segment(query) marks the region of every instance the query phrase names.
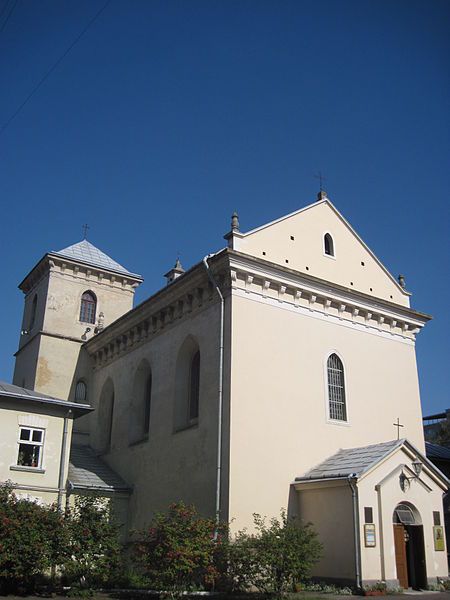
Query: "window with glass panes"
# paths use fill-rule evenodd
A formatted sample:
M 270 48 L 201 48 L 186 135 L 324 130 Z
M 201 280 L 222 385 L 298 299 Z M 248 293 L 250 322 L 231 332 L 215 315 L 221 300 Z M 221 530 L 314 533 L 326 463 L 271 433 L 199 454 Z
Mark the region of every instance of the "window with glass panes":
M 80 314 L 80 321 L 82 322 L 94 324 L 95 323 L 96 303 L 96 299 L 93 293 L 89 292 L 84 292 L 81 299 Z
M 18 452 L 17 465 L 34 468 L 39 468 L 42 463 L 42 457 L 44 437 L 44 430 L 30 427 L 20 427 L 18 446 Z
M 347 419 L 343 364 L 336 354 L 333 354 L 329 356 L 327 363 L 328 390 L 329 402 L 329 417 L 333 420 L 346 421 Z

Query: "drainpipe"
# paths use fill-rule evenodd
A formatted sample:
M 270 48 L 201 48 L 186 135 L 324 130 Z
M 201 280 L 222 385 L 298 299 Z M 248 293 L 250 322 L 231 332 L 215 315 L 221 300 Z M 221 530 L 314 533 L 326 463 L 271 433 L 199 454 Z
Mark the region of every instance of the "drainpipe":
M 61 452 L 60 457 L 59 474 L 58 489 L 58 497 L 57 502 L 58 510 L 61 511 L 62 507 L 62 503 L 63 493 L 65 489 L 64 480 L 64 475 L 67 451 L 67 447 L 68 427 L 69 420 L 73 411 L 69 410 L 64 417 L 63 433 L 62 440 Z
M 217 442 L 216 491 L 216 503 L 215 508 L 216 522 L 218 525 L 220 521 L 221 499 L 221 488 L 222 450 L 223 400 L 223 379 L 224 347 L 224 298 L 212 273 L 207 260 L 215 254 L 210 254 L 204 257 L 203 262 L 207 272 L 208 276 L 218 295 L 220 300 L 220 331 L 219 354 L 219 375 L 218 398 L 218 429 L 217 433 L 218 437 Z M 214 535 L 217 539 L 217 528 Z
M 351 489 L 352 495 L 353 517 L 355 549 L 355 563 L 356 585 L 357 589 L 361 589 L 361 571 L 360 542 L 359 513 L 358 498 L 356 485 L 357 477 L 355 473 L 349 475 L 347 480 Z

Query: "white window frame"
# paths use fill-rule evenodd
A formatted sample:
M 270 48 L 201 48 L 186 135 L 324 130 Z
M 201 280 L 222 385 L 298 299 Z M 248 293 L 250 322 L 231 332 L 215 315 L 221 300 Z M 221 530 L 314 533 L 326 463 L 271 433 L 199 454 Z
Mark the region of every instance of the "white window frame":
M 323 256 L 330 259 L 336 260 L 336 247 L 335 238 L 331 232 L 329 231 L 324 231 L 322 237 L 322 244 Z M 333 246 L 333 254 L 327 254 L 325 250 L 325 237 L 327 234 L 331 237 Z
M 45 433 L 45 429 L 33 427 L 25 425 L 19 425 L 18 445 L 16 463 L 16 467 L 20 469 L 42 470 L 43 458 L 44 447 Z M 21 445 L 26 445 L 39 447 L 39 453 L 38 464 L 34 466 L 32 465 L 23 465 L 19 464 L 20 448 Z M 41 441 L 37 442 L 32 440 L 33 432 L 41 432 Z M 29 440 L 25 440 L 21 439 L 22 430 L 26 430 L 30 431 Z
M 325 408 L 326 422 L 329 424 L 341 426 L 350 426 L 350 409 L 349 396 L 347 382 L 347 368 L 342 356 L 336 349 L 332 349 L 326 354 L 323 365 L 324 381 L 324 390 Z M 343 371 L 345 398 L 346 420 L 340 420 L 331 418 L 330 413 L 330 404 L 328 382 L 328 359 L 333 354 L 337 355 L 341 361 L 343 367 Z

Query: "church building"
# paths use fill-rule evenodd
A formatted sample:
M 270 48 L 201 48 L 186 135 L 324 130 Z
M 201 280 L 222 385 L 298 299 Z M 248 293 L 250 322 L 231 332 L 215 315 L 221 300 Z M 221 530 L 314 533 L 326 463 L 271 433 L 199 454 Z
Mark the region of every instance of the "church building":
M 134 292 L 143 280 L 85 240 L 58 252 L 47 252 L 19 285 L 26 298 L 13 385 L 66 401 L 72 408 L 81 405 L 73 424 L 70 458 L 64 492 L 67 503 L 72 495 L 94 491 L 113 498 L 123 523 L 123 536 L 148 524 L 153 514 L 178 500 L 194 504 L 201 514 L 232 522 L 233 531 L 252 529 L 254 512 L 273 518 L 282 508 L 306 522 L 312 522 L 325 549 L 313 575 L 321 579 L 361 586 L 383 581 L 389 586 L 423 588 L 448 574 L 442 499 L 449 480 L 426 458 L 415 350 L 416 336 L 431 317 L 410 307 L 410 296 L 403 277 L 393 277 L 322 191 L 314 203 L 253 230 L 243 233 L 234 213 L 225 248 L 204 258 L 185 272 L 179 261 L 166 275 L 167 285 L 133 309 Z M 0 479 L 15 479 L 9 464 L 0 459 Z M 39 477 L 30 463 L 28 475 Z M 47 452 L 43 433 L 42 457 Z

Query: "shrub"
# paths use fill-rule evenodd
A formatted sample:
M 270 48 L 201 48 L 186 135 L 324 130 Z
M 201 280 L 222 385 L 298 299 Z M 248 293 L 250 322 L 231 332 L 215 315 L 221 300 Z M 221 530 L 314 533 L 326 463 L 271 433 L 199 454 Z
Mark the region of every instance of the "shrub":
M 50 572 L 65 554 L 67 543 L 67 537 L 62 516 L 55 507 L 41 506 L 33 502 L 17 498 L 13 492 L 10 484 L 2 484 L 0 488 L 0 590 L 5 593 L 16 591 L 32 591 L 34 587 L 38 576 Z
M 69 510 L 66 516 L 66 527 L 68 534 L 68 557 L 62 566 L 66 579 L 77 587 L 88 588 L 110 584 L 119 571 L 121 546 L 119 541 L 118 528 L 112 517 L 110 502 L 102 498 L 91 496 L 76 496 L 74 508 Z
M 159 589 L 174 591 L 202 589 L 211 589 L 219 576 L 218 561 L 218 549 L 222 544 L 221 534 L 216 542 L 214 538 L 216 524 L 214 520 L 199 517 L 194 507 L 180 502 L 171 505 L 167 514 L 157 513 L 154 517 L 149 528 L 142 533 L 142 538 L 137 547 L 137 556 L 138 562 L 154 587 Z
M 322 547 L 315 533 L 310 524 L 302 525 L 294 519 L 288 519 L 285 511 L 281 511 L 280 519 L 272 518 L 267 526 L 265 519 L 258 514 L 254 515 L 256 534 L 250 535 L 245 532 L 240 532 L 229 546 L 229 573 L 235 587 L 239 589 L 246 589 L 253 586 L 263 593 L 280 594 L 289 591 L 294 591 L 297 584 L 308 577 L 313 566 L 321 556 Z

